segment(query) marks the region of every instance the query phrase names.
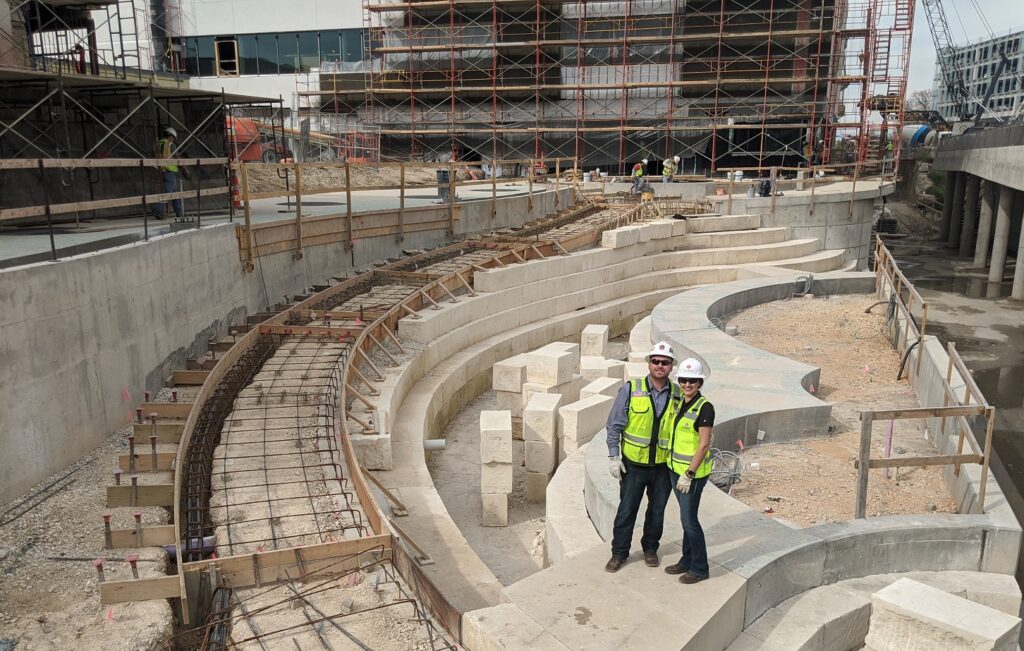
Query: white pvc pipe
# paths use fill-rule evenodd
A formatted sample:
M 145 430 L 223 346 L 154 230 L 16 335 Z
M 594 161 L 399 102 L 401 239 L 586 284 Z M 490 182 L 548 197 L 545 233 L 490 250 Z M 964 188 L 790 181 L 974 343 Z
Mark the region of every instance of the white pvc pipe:
M 444 449 L 446 443 L 445 439 L 428 439 L 424 441 L 424 447 L 425 451 L 439 451 Z

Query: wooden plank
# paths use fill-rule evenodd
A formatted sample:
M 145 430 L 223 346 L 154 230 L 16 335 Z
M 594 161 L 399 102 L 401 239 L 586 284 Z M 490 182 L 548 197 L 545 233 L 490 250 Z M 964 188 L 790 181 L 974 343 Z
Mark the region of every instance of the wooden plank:
M 170 575 L 161 577 L 120 581 L 106 581 L 99 584 L 101 601 L 102 604 L 111 604 L 161 599 L 179 598 L 181 594 L 178 575 Z
M 161 402 L 159 403 L 149 402 L 138 405 L 142 410 L 143 419 L 148 419 L 152 414 L 156 414 L 157 418 L 186 419 L 192 407 L 192 403 L 188 402 Z
M 900 457 L 873 459 L 869 460 L 869 468 L 917 467 L 940 465 L 947 465 L 957 463 L 980 463 L 982 459 L 981 455 L 971 454 L 960 454 L 958 455 L 942 455 L 915 457 Z M 855 468 L 859 469 L 860 461 L 855 459 Z
M 141 165 L 145 166 L 160 167 L 171 164 L 195 166 L 197 159 L 185 159 L 181 158 L 169 159 L 138 159 L 110 158 L 102 159 L 59 158 L 55 159 L 42 159 L 43 168 L 64 169 L 87 168 L 103 168 L 124 167 L 137 168 Z M 19 159 L 0 159 L 0 169 L 39 169 L 39 159 Z M 197 160 L 200 165 L 227 165 L 228 159 L 224 158 L 201 158 Z
M 179 386 L 197 386 L 202 385 L 209 373 L 209 370 L 175 370 L 172 376 L 172 384 Z
M 111 536 L 112 548 L 133 548 L 170 545 L 174 543 L 174 525 L 149 525 L 141 528 L 142 538 L 141 544 L 136 543 L 136 532 L 134 528 L 126 529 L 111 529 Z
M 136 449 L 135 468 L 136 472 L 152 472 L 152 459 L 149 449 L 149 444 L 148 439 L 144 443 L 140 444 L 139 440 L 136 440 Z M 157 452 L 157 471 L 170 471 L 176 456 L 176 452 Z M 130 454 L 122 454 L 118 456 L 118 467 L 125 472 L 129 471 Z M 145 452 L 141 451 L 145 448 Z
M 186 563 L 183 568 L 185 573 L 198 572 L 213 564 L 217 566 L 226 584 L 233 588 L 253 587 L 257 584 L 255 567 L 258 567 L 259 584 L 263 586 L 294 580 L 300 577 L 300 571 L 294 548 Z M 370 537 L 336 542 L 322 543 L 301 547 L 302 564 L 310 577 L 319 578 L 350 571 L 372 558 L 366 552 L 382 550 L 384 556 L 389 557 L 393 542 L 390 534 L 379 534 Z
M 320 311 L 305 309 L 293 309 L 289 313 L 302 318 L 312 318 L 311 314 L 316 313 L 316 318 L 321 319 L 328 316 L 332 319 L 351 319 L 360 318 L 371 321 L 381 317 L 387 312 L 385 310 L 375 309 L 367 309 L 362 311 L 350 310 L 340 310 Z
M 115 507 L 134 506 L 174 506 L 174 484 L 141 484 L 137 486 L 137 497 L 135 505 L 131 504 L 132 486 L 124 483 L 119 486 L 107 486 L 107 493 L 106 506 L 111 508 Z
M 179 443 L 183 431 L 184 423 L 156 423 L 156 429 L 157 439 L 158 443 L 168 443 L 175 444 Z M 148 444 L 149 437 L 153 432 L 151 423 L 147 422 L 145 423 L 133 423 L 133 432 L 137 442 L 144 441 Z
M 303 326 L 265 325 L 260 325 L 258 329 L 261 335 L 272 334 L 280 334 L 296 336 L 309 336 L 328 337 L 336 339 L 343 338 L 355 339 L 361 332 L 361 328 L 349 327 Z
M 861 432 L 858 453 L 858 477 L 855 507 L 855 519 L 865 519 L 868 488 L 870 449 L 872 432 L 872 412 L 861 412 Z
M 50 215 L 140 205 L 145 202 L 150 204 L 178 198 L 184 199 L 196 196 L 211 196 L 228 193 L 229 187 L 216 187 L 195 191 L 181 191 L 148 195 L 86 201 L 49 205 Z M 45 216 L 47 212 L 47 207 L 42 205 L 28 207 L 14 208 L 0 210 L 0 221 L 30 217 Z
M 983 415 L 986 407 L 979 405 L 972 406 L 955 406 L 928 408 L 916 408 L 885 410 L 877 410 L 869 412 L 874 420 L 926 418 Z

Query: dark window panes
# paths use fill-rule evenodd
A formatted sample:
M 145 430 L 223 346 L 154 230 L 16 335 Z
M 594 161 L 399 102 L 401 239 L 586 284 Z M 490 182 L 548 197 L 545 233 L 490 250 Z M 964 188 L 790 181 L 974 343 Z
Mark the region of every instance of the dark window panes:
M 297 37 L 295 33 L 282 33 L 277 36 L 278 42 L 280 73 L 292 73 L 296 71 L 298 64 L 298 52 Z
M 298 39 L 300 70 L 302 72 L 307 72 L 313 68 L 319 67 L 320 63 L 316 32 L 299 32 Z
M 269 75 L 279 74 L 278 65 L 277 36 L 274 34 L 263 34 L 257 36 L 257 45 L 259 74 L 264 75 Z
M 358 62 L 362 60 L 363 35 L 363 30 L 359 29 L 346 29 L 341 32 L 343 52 L 343 61 L 349 63 Z
M 251 35 L 237 37 L 238 55 L 240 70 L 240 74 L 245 75 L 255 75 L 259 74 L 258 62 L 257 43 L 256 36 Z
M 184 43 L 185 51 L 185 61 L 186 71 L 189 76 L 199 76 L 197 39 L 193 38 L 187 38 Z
M 198 68 L 198 75 L 202 77 L 205 76 L 215 76 L 214 37 L 198 37 L 196 41 Z
M 336 63 L 342 60 L 341 55 L 341 34 L 337 31 L 321 31 L 319 35 L 321 59 L 325 62 Z

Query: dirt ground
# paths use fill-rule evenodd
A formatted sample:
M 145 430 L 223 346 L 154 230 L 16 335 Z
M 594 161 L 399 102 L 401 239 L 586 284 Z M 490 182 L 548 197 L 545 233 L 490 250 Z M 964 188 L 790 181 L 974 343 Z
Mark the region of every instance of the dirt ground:
M 739 339 L 759 348 L 821 368 L 821 385 L 815 388 L 816 396 L 834 405 L 829 435 L 804 441 L 753 446 L 742 453 L 744 468 L 742 482 L 735 489 L 735 496 L 752 507 L 769 511 L 779 518 L 801 527 L 853 518 L 857 472 L 854 468 L 860 434 L 859 414 L 860 410 L 919 406 L 906 380 L 895 380 L 900 359 L 883 334 L 885 305 L 876 307 L 870 315 L 863 311 L 875 302 L 874 294 L 795 299 L 766 304 L 728 316 L 727 324 L 739 326 Z M 870 471 L 867 510 L 868 516 L 957 511 L 942 479 L 942 467 L 935 467 L 891 469 L 887 480 L 881 468 Z M 892 456 L 922 456 L 937 453 L 926 436 L 924 420 L 893 421 Z M 872 457 L 883 457 L 889 423 L 877 422 L 873 430 Z
M 130 567 L 124 559 L 129 554 L 138 553 L 140 578 L 166 575 L 165 553 L 159 548 L 105 550 L 102 515 L 110 511 L 114 528 L 132 527 L 134 507 L 105 509 L 105 487 L 111 483 L 116 454 L 127 452 L 126 438 L 131 426 L 107 437 L 103 445 L 72 466 L 45 480 L 16 501 L 0 508 L 0 649 L 113 649 L 136 650 L 160 648 L 172 634 L 172 614 L 169 602 L 164 600 L 101 606 L 97 575 L 91 561 L 97 558 L 107 559 L 104 569 L 107 581 L 131 579 Z M 141 507 L 143 526 L 169 522 L 167 508 Z M 141 478 L 157 474 L 169 477 L 168 473 L 144 473 Z M 53 482 L 56 493 L 45 489 Z M 160 452 L 173 450 L 160 445 Z
M 362 165 L 354 165 L 349 168 L 352 187 L 365 187 L 398 185 L 400 181 L 400 171 L 398 167 L 390 167 L 374 168 Z M 304 167 L 302 171 L 302 183 L 305 190 L 312 191 L 327 187 L 343 187 L 345 183 L 345 171 L 342 165 L 334 167 Z M 263 168 L 254 168 L 249 171 L 249 186 L 252 193 L 285 189 L 284 173 L 275 169 Z M 436 165 L 428 168 L 406 168 L 405 181 L 408 186 L 436 186 Z M 294 190 L 294 171 L 288 174 L 288 186 Z M 462 174 L 457 172 L 457 179 L 462 181 Z

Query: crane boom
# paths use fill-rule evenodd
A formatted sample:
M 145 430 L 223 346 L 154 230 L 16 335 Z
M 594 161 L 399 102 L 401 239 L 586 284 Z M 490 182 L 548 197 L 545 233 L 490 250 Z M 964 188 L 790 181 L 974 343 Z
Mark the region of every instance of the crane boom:
M 922 4 L 925 11 L 940 67 L 943 82 L 951 98 L 955 111 L 961 120 L 968 120 L 974 115 L 971 109 L 972 97 L 967 88 L 964 80 L 965 76 L 963 69 L 956 57 L 955 48 L 952 41 L 946 16 L 941 0 L 922 0 Z

